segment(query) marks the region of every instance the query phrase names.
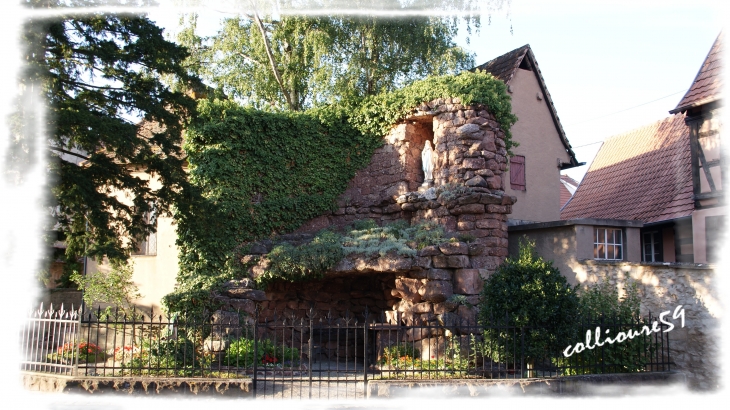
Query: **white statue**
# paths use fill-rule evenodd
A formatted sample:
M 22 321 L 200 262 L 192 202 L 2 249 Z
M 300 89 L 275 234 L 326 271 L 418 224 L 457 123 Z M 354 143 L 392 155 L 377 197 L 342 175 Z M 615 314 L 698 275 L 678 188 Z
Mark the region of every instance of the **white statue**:
M 433 179 L 434 160 L 433 151 L 430 141 L 426 140 L 424 148 L 422 152 L 422 165 L 424 173 L 424 181 L 423 185 L 428 187 L 432 183 Z

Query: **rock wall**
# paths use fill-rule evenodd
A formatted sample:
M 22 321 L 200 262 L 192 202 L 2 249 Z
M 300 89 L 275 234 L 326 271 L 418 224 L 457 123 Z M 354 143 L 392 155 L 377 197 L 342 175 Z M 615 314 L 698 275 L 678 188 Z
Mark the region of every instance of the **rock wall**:
M 240 311 L 254 316 L 257 303 L 259 307 L 259 323 L 275 324 L 276 320 L 309 318 L 311 314 L 321 318 L 332 317 L 336 324 L 347 316 L 363 324 L 366 308 L 371 321 L 393 325 L 447 326 L 449 330 L 433 328 L 431 332 L 387 330 L 374 329 L 379 354 L 383 347 L 403 341 L 413 344 L 425 355 L 439 351 L 446 345 L 444 337 L 453 335 L 466 338 L 469 331 L 465 328 L 476 324 L 477 305 L 484 280 L 491 272 L 479 267 L 485 247 L 480 243 L 448 242 L 437 246 L 428 246 L 420 250 L 415 257 L 351 255 L 345 258 L 320 280 L 293 283 L 282 281 L 271 283 L 265 291 L 254 290 L 252 280 L 229 281 L 215 297 L 225 311 Z M 344 355 L 347 351 L 351 357 L 362 357 L 362 347 L 354 344 L 357 337 L 340 338 L 340 346 L 329 343 L 327 348 L 318 353 L 320 358 L 335 360 L 336 354 Z M 298 346 L 308 343 L 310 335 L 297 333 L 278 336 L 278 340 L 285 340 L 289 345 Z M 239 318 L 237 313 L 216 312 L 216 316 Z M 259 250 L 265 252 L 268 244 L 262 244 Z M 223 325 L 214 318 L 214 324 Z
M 661 312 L 668 311 L 673 312 L 678 305 L 682 305 L 685 310 L 685 327 L 681 328 L 678 320 L 672 320 L 676 327 L 670 333 L 670 353 L 672 361 L 677 365 L 671 369 L 686 373 L 690 387 L 701 390 L 716 389 L 720 387 L 720 350 L 719 331 L 721 310 L 716 283 L 714 269 L 705 265 L 701 266 L 682 264 L 662 265 L 621 262 L 616 263 L 590 260 L 579 261 L 588 274 L 586 284 L 599 282 L 605 280 L 622 290 L 627 279 L 632 279 L 638 283 L 642 301 L 641 308 L 642 316 L 651 313 L 658 316 Z
M 360 219 L 373 219 L 380 224 L 399 219 L 411 221 L 415 208 L 396 206 L 399 197 L 417 190 L 424 181 L 421 153 L 427 140 L 433 142 L 435 162 L 433 175 L 435 189 L 450 184 L 473 187 L 483 193 L 489 193 L 499 196 L 504 195 L 502 177 L 507 168 L 507 155 L 504 133 L 492 115 L 482 105 L 464 106 L 456 99 L 438 99 L 419 107 L 402 123 L 396 124 L 384 140 L 384 145 L 376 150 L 368 166 L 358 172 L 350 182 L 347 189 L 337 200 L 337 210 L 307 222 L 296 232 L 309 233 L 333 226 L 341 227 Z M 508 214 L 512 209 L 505 209 L 498 213 Z M 447 228 L 455 229 L 456 219 Z
M 491 274 L 491 270 L 480 267 L 485 247 L 480 244 L 453 241 L 420 249 L 415 257 L 392 255 L 381 256 L 351 255 L 339 262 L 323 279 L 296 283 L 278 281 L 269 285 L 265 291 L 253 289 L 253 281 L 247 279 L 230 281 L 213 297 L 222 304 L 224 310 L 245 312 L 252 315 L 258 302 L 260 309 L 260 318 L 271 318 L 284 312 L 293 317 L 307 317 L 312 307 L 318 315 L 325 316 L 330 313 L 335 317 L 343 317 L 348 312 L 354 317 L 362 318 L 366 307 L 372 315 L 384 314 L 386 322 L 396 324 L 396 311 L 402 323 L 409 324 L 414 322 L 425 323 L 437 320 L 436 315 L 456 314 L 466 320 L 474 320 L 475 310 L 467 307 L 477 303 L 483 284 L 483 280 Z M 462 303 L 448 301 L 454 295 L 463 295 Z M 253 272 L 263 268 L 266 263 L 264 259 L 252 268 Z

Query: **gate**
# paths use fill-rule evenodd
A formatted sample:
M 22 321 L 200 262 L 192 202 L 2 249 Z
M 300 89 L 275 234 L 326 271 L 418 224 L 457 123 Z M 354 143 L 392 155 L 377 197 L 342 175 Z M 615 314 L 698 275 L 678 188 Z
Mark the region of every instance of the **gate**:
M 335 318 L 330 315 L 318 318 L 312 309 L 307 318 L 283 318 L 255 326 L 255 341 L 268 341 L 280 351 L 273 355 L 268 352 L 264 353 L 261 364 L 255 362 L 253 380 L 255 395 L 260 398 L 279 398 L 352 399 L 365 398 L 368 375 L 368 336 L 367 311 L 364 318 L 359 320 L 348 315 L 343 318 Z M 254 348 L 258 351 L 261 347 L 257 344 Z

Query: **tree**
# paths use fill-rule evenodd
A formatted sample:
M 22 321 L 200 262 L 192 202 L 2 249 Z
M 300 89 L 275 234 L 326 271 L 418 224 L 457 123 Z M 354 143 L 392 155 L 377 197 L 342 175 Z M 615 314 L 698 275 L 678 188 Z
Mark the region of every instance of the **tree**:
M 453 42 L 459 28 L 457 19 L 418 16 L 400 19 L 346 16 L 342 15 L 309 17 L 285 15 L 274 17 L 270 14 L 263 15 L 251 4 L 249 11 L 234 18 L 226 19 L 217 35 L 210 38 L 202 38 L 195 35 L 196 18 L 189 19 L 177 40 L 182 44 L 200 51 L 196 56 L 201 62 L 191 64 L 203 78 L 221 88 L 227 94 L 260 108 L 267 107 L 297 111 L 321 104 L 344 99 L 356 99 L 394 89 L 426 76 L 456 73 L 473 66 L 473 57 Z M 443 10 L 476 8 L 471 2 L 455 1 L 442 4 Z M 479 28 L 478 15 L 466 19 Z
M 552 264 L 537 255 L 534 243 L 522 238 L 520 242 L 519 253 L 516 257 L 508 257 L 486 281 L 481 296 L 482 300 L 479 306 L 480 321 L 485 325 L 485 339 L 492 341 L 503 348 L 496 351 L 505 357 L 492 357 L 496 360 L 511 362 L 514 358 L 511 353 L 514 345 L 519 353 L 522 341 L 520 337 L 524 334 L 524 355 L 529 360 L 541 359 L 548 354 L 554 354 L 575 340 L 575 323 L 579 310 L 579 301 L 576 291 Z M 516 331 L 502 329 L 491 326 L 494 322 L 508 320 L 510 326 L 516 327 Z
M 83 255 L 100 259 L 105 256 L 114 263 L 125 262 L 140 240 L 155 230 L 157 216 L 169 212 L 172 206 L 184 202 L 188 186 L 181 147 L 183 127 L 195 112 L 194 100 L 180 92 L 172 91 L 160 81 L 162 75 L 177 76 L 182 83 L 195 84 L 196 78 L 187 75 L 181 64 L 189 56 L 185 48 L 165 40 L 161 29 L 144 16 L 101 12 L 74 14 L 71 8 L 68 13 L 53 17 L 31 19 L 24 25 L 23 38 L 26 48 L 26 65 L 20 83 L 26 93 L 38 89 L 47 106 L 44 124 L 48 135 L 47 146 L 53 156 L 48 170 L 51 175 L 51 203 L 58 229 L 62 232 L 67 246 L 66 255 L 72 258 Z M 72 6 L 94 6 L 98 1 L 74 0 L 27 1 L 31 8 L 46 8 Z M 141 169 L 161 183 L 160 189 L 152 189 L 148 181 L 132 174 Z M 21 108 L 17 114 L 18 123 L 28 122 L 28 110 Z M 22 127 L 17 130 L 18 145 L 23 142 Z M 143 1 L 128 1 L 127 5 L 147 4 Z

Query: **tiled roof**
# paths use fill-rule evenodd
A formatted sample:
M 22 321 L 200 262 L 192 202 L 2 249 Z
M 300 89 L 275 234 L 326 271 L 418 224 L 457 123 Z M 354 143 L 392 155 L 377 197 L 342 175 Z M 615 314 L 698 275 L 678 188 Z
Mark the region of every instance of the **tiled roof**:
M 572 196 L 579 184 L 579 183 L 567 175 L 560 175 L 560 179 L 561 183 L 560 188 L 560 204 L 561 210 Z
M 670 111 L 671 114 L 682 112 L 688 109 L 712 102 L 720 99 L 723 87 L 722 70 L 723 36 L 722 31 L 716 39 L 711 49 L 694 80 L 690 88 L 679 103 L 676 108 Z
M 692 184 L 689 133 L 684 114 L 677 114 L 655 123 L 611 138 L 605 141 L 574 195 L 561 212 L 561 219 L 592 218 L 638 220 L 647 223 L 674 219 L 691 215 L 694 208 L 692 197 Z
M 501 80 L 507 84 L 510 82 L 525 55 L 530 48 L 529 44 L 527 44 L 474 68 L 491 73 L 495 77 Z
M 479 69 L 488 72 L 508 85 L 509 85 L 517 70 L 521 65 L 526 66 L 535 73 L 537 80 L 547 104 L 556 129 L 569 156 L 570 162 L 565 164 L 561 169 L 567 169 L 578 166 L 583 165 L 583 163 L 579 163 L 566 136 L 550 94 L 547 89 L 542 75 L 529 44 L 523 46 L 478 66 L 472 69 L 472 71 Z

